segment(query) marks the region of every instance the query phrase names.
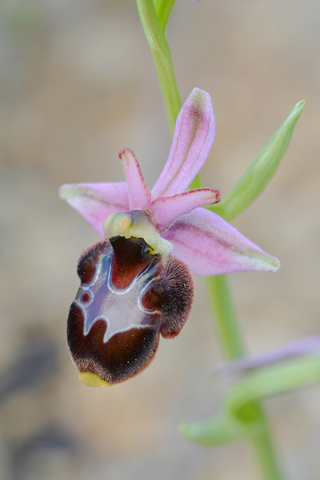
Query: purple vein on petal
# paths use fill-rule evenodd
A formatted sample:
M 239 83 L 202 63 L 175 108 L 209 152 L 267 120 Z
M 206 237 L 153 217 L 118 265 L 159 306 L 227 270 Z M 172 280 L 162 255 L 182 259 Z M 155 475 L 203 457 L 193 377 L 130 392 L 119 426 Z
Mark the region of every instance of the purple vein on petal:
M 125 170 L 128 185 L 129 203 L 130 210 L 146 210 L 151 200 L 151 194 L 145 183 L 145 181 L 141 171 L 139 163 L 131 149 L 125 148 L 119 152 L 119 156 L 123 163 Z
M 161 174 L 152 190 L 152 199 L 162 196 L 169 196 L 184 192 L 189 186 L 203 165 L 209 153 L 213 143 L 215 134 L 215 121 L 210 94 L 195 87 L 181 109 L 177 119 L 171 148 L 168 159 Z
M 103 224 L 110 214 L 118 212 L 123 212 L 128 211 L 129 207 L 127 183 L 122 182 L 120 183 L 90 183 L 66 184 L 61 186 L 59 192 L 59 196 L 82 215 L 89 224 L 104 238 Z
M 163 233 L 163 237 L 170 241 L 174 246 L 172 254 L 186 263 L 194 275 L 213 275 L 243 271 L 259 270 L 264 271 L 276 271 L 279 267 L 279 261 L 274 257 L 265 252 L 239 232 L 227 222 L 216 214 L 204 208 L 197 208 L 188 214 L 176 220 L 170 229 Z
M 220 201 L 220 192 L 216 190 L 204 188 L 192 190 L 180 194 L 167 197 L 159 197 L 151 203 L 149 210 L 152 215 L 154 223 L 155 223 L 161 232 L 165 231 L 173 224 L 178 217 L 187 214 L 195 208 L 214 204 Z

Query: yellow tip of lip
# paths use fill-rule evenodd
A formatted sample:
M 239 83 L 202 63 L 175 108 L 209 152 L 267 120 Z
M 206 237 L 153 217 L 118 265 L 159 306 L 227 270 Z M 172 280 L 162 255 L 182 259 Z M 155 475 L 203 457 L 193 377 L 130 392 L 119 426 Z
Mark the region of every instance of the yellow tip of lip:
M 91 387 L 110 386 L 113 384 L 106 382 L 107 381 L 101 379 L 98 375 L 88 372 L 80 372 L 78 376 L 79 381 L 85 385 Z

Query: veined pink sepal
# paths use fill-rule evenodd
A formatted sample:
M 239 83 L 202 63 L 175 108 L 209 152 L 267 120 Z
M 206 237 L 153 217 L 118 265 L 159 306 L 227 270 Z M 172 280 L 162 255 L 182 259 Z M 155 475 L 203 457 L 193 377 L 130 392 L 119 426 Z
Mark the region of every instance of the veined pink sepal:
M 215 120 L 210 95 L 206 92 L 195 87 L 183 105 L 178 115 L 169 156 L 163 170 L 151 191 L 153 200 L 161 196 L 169 196 L 185 192 L 205 162 L 207 158 L 213 143 L 215 135 Z
M 126 181 L 117 183 L 89 183 L 67 184 L 61 186 L 59 192 L 59 196 L 80 213 L 91 226 L 103 237 L 103 223 L 112 213 L 128 211 L 129 207 L 128 190 Z
M 162 235 L 173 244 L 172 254 L 183 261 L 187 263 L 192 273 L 196 275 L 215 275 L 243 271 L 259 270 L 266 271 L 276 271 L 280 265 L 279 261 L 274 257 L 268 254 L 244 236 L 228 223 L 219 216 L 208 210 L 203 208 L 199 208 L 194 210 L 190 213 L 176 220 L 170 229 L 163 233 Z

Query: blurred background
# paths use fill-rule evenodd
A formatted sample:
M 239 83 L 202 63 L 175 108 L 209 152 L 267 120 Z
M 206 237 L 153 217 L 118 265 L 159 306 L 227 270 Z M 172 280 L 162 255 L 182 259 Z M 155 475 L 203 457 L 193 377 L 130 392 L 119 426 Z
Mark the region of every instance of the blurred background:
M 65 182 L 124 181 L 124 176 L 117 152 L 126 145 L 135 151 L 149 186 L 153 185 L 167 158 L 171 140 L 152 59 L 133 0 L 2 0 L 0 7 L 0 146 L 1 150 L 0 201 L 1 308 L 0 323 L 0 480 L 106 480 L 168 479 L 201 480 L 260 480 L 249 446 L 238 443 L 209 450 L 189 443 L 178 432 L 179 423 L 186 420 L 204 420 L 219 411 L 227 386 L 214 375 L 214 367 L 222 358 L 206 303 L 203 280 L 196 278 L 196 298 L 192 316 L 178 338 L 162 342 L 153 363 L 141 376 L 113 388 L 90 389 L 80 384 L 66 348 L 65 327 L 68 310 L 79 285 L 75 267 L 81 251 L 99 238 L 76 212 L 57 198 L 58 187 Z M 316 0 L 229 0 L 205 0 L 195 3 L 178 0 L 168 25 L 168 37 L 183 101 L 195 85 L 212 94 L 217 124 L 216 139 L 202 175 L 205 185 L 226 194 L 293 107 L 303 97 L 307 101 L 290 146 L 274 180 L 256 203 L 233 223 L 244 234 L 283 262 L 279 273 L 238 273 L 229 277 L 248 352 L 264 352 L 304 336 L 319 334 L 319 275 L 320 104 L 319 85 L 320 3 Z M 265 401 L 274 435 L 289 480 L 318 480 L 320 476 L 319 454 L 320 434 L 320 396 L 319 385 Z

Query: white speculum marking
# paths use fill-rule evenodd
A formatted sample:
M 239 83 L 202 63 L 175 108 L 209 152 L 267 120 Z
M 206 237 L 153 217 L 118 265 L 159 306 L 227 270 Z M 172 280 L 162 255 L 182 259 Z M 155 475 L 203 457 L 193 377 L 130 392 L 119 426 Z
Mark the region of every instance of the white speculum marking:
M 144 328 L 151 327 L 153 324 L 143 323 L 148 315 L 160 314 L 158 310 L 149 310 L 143 307 L 142 300 L 144 294 L 150 285 L 157 277 L 152 278 L 154 274 L 155 267 L 148 269 L 137 275 L 128 287 L 124 289 L 117 289 L 111 283 L 112 266 L 111 261 L 111 254 L 107 255 L 102 255 L 96 267 L 96 271 L 93 279 L 91 283 L 85 286 L 81 286 L 75 301 L 78 307 L 82 310 L 84 318 L 84 335 L 86 336 L 95 322 L 101 319 L 105 321 L 107 326 L 103 341 L 105 343 L 115 334 L 127 331 L 136 328 Z M 86 292 L 94 299 L 86 303 L 80 300 Z

